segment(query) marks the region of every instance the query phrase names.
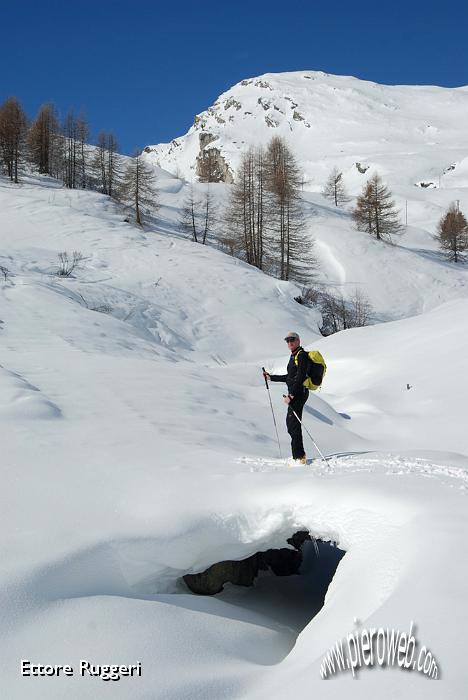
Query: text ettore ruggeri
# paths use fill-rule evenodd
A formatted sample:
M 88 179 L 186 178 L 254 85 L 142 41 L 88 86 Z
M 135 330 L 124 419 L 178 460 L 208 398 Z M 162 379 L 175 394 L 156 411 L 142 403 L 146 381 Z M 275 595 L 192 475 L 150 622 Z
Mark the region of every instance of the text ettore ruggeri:
M 31 662 L 30 660 L 22 659 L 20 664 L 21 676 L 26 677 L 69 677 L 73 676 L 90 677 L 94 677 L 104 681 L 119 681 L 125 677 L 142 677 L 142 666 L 140 661 L 132 664 L 96 664 L 86 660 L 80 659 L 78 663 L 73 665 L 69 664 L 44 664 Z

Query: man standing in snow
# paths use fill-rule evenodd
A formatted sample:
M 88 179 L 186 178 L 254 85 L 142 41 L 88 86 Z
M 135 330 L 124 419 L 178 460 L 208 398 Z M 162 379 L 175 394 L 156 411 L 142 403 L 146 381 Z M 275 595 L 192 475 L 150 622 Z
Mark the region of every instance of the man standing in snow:
M 302 412 L 310 392 L 302 385 L 307 376 L 308 356 L 301 346 L 299 335 L 295 332 L 289 332 L 285 338 L 291 353 L 287 368 L 287 375 L 272 375 L 264 370 L 264 377 L 274 382 L 286 382 L 288 387 L 288 394 L 283 400 L 288 406 L 286 424 L 291 440 L 292 457 L 297 463 L 306 464 L 306 457 L 303 442 L 301 424 L 294 414 L 294 411 L 301 420 Z

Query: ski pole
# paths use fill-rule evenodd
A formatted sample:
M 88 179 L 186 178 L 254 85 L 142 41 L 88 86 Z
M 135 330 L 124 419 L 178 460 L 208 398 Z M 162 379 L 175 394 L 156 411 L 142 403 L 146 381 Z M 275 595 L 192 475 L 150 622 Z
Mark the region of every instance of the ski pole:
M 313 443 L 323 461 L 327 464 L 329 463 L 322 453 L 314 439 L 311 435 L 307 428 L 294 410 L 289 403 L 289 407 L 292 412 L 306 432 L 309 437 Z M 287 398 L 287 395 L 283 395 L 284 398 Z
M 273 418 L 274 425 L 276 433 L 279 450 L 280 458 L 282 458 L 282 456 L 279 437 L 277 427 L 276 421 L 273 408 L 268 382 L 266 377 L 264 373 L 264 378 L 266 387 L 268 392 L 269 400 Z M 262 367 L 262 371 L 266 374 L 266 371 L 264 367 Z

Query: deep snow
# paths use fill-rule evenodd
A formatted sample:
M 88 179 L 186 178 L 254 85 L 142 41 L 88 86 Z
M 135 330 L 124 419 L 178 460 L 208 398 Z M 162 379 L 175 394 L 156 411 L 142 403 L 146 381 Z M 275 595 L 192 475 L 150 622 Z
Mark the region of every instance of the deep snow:
M 182 182 L 159 171 L 162 207 L 156 230 L 133 228 L 112 201 L 95 193 L 65 190 L 46 178 L 28 178 L 18 187 L 0 177 L 0 263 L 12 272 L 0 284 L 0 419 L 3 425 L 0 560 L 1 677 L 3 695 L 9 699 L 99 698 L 278 698 L 341 697 L 366 693 L 344 672 L 325 686 L 319 676 L 320 660 L 328 648 L 355 628 L 355 617 L 362 625 L 406 629 L 415 621 L 418 641 L 431 649 L 440 665 L 444 686 L 426 686 L 420 673 L 365 668 L 359 680 L 381 697 L 464 697 L 466 681 L 462 632 L 468 627 L 466 540 L 467 531 L 468 445 L 466 418 L 468 322 L 465 267 L 455 268 L 439 260 L 424 226 L 412 230 L 414 246 L 380 247 L 352 229 L 347 215 L 335 212 L 314 192 L 304 193 L 318 213 L 309 220 L 328 268 L 320 274 L 343 284 L 360 282 L 382 316 L 401 319 L 323 338 L 317 333 L 318 313 L 295 303 L 296 286 L 270 278 L 211 247 L 198 246 L 177 234 L 176 218 L 184 188 Z M 249 608 L 248 591 L 230 591 L 211 599 L 188 594 L 178 579 L 183 573 L 202 570 L 219 559 L 243 558 L 261 549 L 283 546 L 293 531 L 304 529 L 347 550 L 328 591 L 324 607 L 297 637 L 297 622 L 273 612 L 282 596 L 269 593 L 272 604 Z M 346 453 L 328 463 L 290 469 L 280 459 L 260 366 L 279 371 L 286 363 L 284 332 L 299 329 L 306 346 L 319 348 L 329 364 L 324 388 L 309 399 L 303 418 L 324 453 Z M 108 683 L 88 678 L 21 679 L 18 664 L 23 657 L 41 663 L 143 663 L 143 677 Z M 73 279 L 56 277 L 57 252 L 81 250 L 87 260 Z M 288 449 L 280 384 L 271 388 L 284 455 Z M 420 219 L 429 216 L 431 192 L 425 190 Z M 220 200 L 226 193 L 222 185 L 215 189 Z M 317 457 L 306 437 L 310 457 Z M 108 313 L 91 310 L 107 305 Z

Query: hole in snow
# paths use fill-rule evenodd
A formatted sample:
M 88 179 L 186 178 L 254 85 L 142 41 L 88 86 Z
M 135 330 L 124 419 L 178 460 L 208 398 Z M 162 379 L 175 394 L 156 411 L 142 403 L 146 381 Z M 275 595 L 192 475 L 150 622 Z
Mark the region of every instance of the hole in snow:
M 214 597 L 256 615 L 262 615 L 272 628 L 286 628 L 297 635 L 307 625 L 323 606 L 326 593 L 339 563 L 345 552 L 329 542 L 312 540 L 308 531 L 299 531 L 286 541 L 293 547 L 258 552 L 240 561 L 227 560 L 215 563 L 203 572 L 182 576 L 184 583 L 193 593 Z

